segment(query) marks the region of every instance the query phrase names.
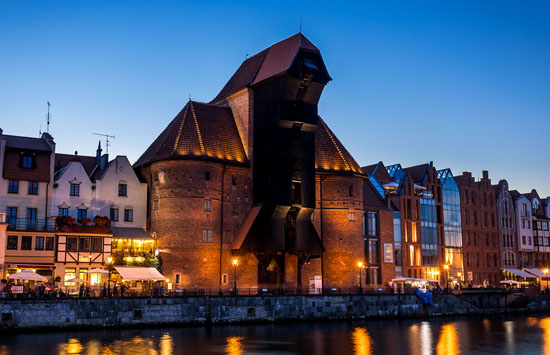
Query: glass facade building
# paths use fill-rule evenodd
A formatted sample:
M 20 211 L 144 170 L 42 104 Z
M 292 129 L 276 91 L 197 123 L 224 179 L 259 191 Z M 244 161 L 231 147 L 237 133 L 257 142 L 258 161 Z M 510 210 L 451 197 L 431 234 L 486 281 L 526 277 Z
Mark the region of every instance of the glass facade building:
M 394 260 L 395 264 L 395 277 L 399 277 L 403 276 L 402 261 L 401 226 L 401 216 L 400 212 L 393 212 L 394 238 L 394 250 L 395 256 Z
M 438 170 L 438 177 L 442 184 L 442 195 L 445 253 L 444 263 L 449 265 L 449 279 L 458 281 L 463 280 L 464 274 L 463 259 L 461 215 L 460 200 L 460 192 L 458 186 L 450 169 Z
M 433 194 L 429 191 L 425 191 L 420 199 L 421 234 L 422 248 L 422 266 L 427 267 L 438 267 L 438 244 L 437 215 L 437 211 L 436 202 L 433 198 Z M 434 278 L 433 276 L 428 274 L 428 278 Z

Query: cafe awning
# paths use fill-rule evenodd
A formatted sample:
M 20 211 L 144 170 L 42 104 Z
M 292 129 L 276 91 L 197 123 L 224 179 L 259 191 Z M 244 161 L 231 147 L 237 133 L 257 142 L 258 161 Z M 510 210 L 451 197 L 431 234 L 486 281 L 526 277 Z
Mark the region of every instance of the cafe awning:
M 505 268 L 507 269 L 501 269 L 512 274 L 514 274 L 520 277 L 531 278 L 536 278 L 538 277 L 526 272 L 519 269 L 515 269 L 509 268 L 511 269 Z
M 542 271 L 542 270 L 534 268 L 525 268 L 524 271 L 526 271 L 526 272 L 534 275 L 538 277 L 547 277 Z
M 116 271 L 119 273 L 124 281 L 160 281 L 166 279 L 156 268 L 150 267 L 124 266 L 115 266 Z
M 9 269 L 10 268 L 31 269 L 56 269 L 56 268 L 55 264 L 51 263 L 7 263 Z
M 113 238 L 118 239 L 149 239 L 153 240 L 154 238 L 142 228 L 120 227 L 111 227 L 113 236 Z

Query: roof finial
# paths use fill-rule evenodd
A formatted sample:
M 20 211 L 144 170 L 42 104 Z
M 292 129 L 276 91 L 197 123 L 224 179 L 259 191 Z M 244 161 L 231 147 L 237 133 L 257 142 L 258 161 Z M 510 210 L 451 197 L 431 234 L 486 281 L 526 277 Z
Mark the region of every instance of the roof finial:
M 189 101 L 191 101 L 191 95 L 189 93 Z

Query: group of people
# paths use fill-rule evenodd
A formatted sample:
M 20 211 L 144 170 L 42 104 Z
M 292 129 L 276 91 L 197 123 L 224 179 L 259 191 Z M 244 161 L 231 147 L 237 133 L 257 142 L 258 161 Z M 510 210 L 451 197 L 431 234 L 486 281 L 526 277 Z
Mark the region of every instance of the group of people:
M 128 288 L 123 282 L 118 287 L 116 282 L 111 288 L 111 284 L 104 283 L 99 290 L 99 297 L 125 297 L 125 294 Z M 82 282 L 78 288 L 78 298 L 85 298 L 83 297 L 90 298 L 92 291 L 92 287 L 88 286 L 83 283 Z M 95 296 L 95 291 L 94 294 Z

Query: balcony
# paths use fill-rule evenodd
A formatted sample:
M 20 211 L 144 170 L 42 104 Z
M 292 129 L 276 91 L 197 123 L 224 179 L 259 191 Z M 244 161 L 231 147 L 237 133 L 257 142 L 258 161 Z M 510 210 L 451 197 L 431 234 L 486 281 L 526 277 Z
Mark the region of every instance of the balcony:
M 13 230 L 20 231 L 55 231 L 55 220 L 40 219 L 36 219 L 18 218 L 16 219 L 8 217 L 6 221 L 8 225 L 8 230 L 15 231 Z

